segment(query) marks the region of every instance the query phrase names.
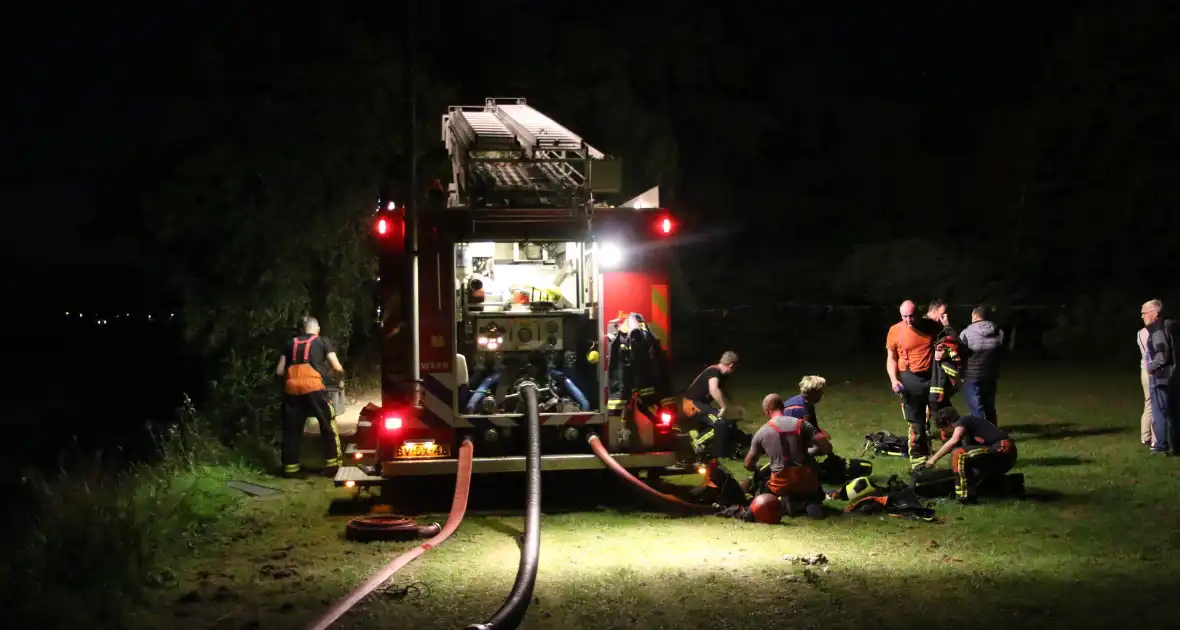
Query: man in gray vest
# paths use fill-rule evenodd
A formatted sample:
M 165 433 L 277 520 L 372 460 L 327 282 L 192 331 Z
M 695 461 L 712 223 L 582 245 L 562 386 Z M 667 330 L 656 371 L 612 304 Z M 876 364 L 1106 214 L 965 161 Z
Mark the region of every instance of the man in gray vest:
M 972 323 L 963 330 L 960 337 L 967 360 L 963 383 L 962 391 L 971 415 L 985 419 L 993 425 L 998 425 L 995 404 L 1000 358 L 1004 342 L 1004 332 L 990 320 L 990 307 L 980 305 L 974 308 L 971 317 Z

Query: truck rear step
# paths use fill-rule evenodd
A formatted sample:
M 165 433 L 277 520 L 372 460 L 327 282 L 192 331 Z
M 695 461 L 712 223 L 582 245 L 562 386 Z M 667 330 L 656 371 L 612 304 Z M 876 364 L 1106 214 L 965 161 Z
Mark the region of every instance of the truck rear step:
M 451 458 L 431 460 L 391 460 L 383 463 L 384 475 L 372 475 L 373 469 L 366 470 L 355 466 L 341 466 L 334 480 L 336 486 L 353 485 L 373 485 L 391 477 L 456 474 L 458 460 Z M 604 469 L 605 465 L 593 454 L 566 454 L 542 456 L 542 471 Z M 677 460 L 676 454 L 671 451 L 641 453 L 617 453 L 610 456 L 626 468 L 660 468 L 673 465 Z M 487 473 L 524 472 L 526 459 L 522 456 L 501 457 L 475 458 L 473 462 L 473 474 Z

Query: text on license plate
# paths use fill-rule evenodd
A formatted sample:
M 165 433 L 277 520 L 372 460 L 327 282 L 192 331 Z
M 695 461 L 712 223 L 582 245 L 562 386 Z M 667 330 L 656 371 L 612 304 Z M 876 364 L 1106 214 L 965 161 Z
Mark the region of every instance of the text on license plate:
M 397 456 L 411 458 L 440 457 L 450 457 L 450 451 L 449 446 L 431 441 L 423 442 L 406 442 L 402 444 L 398 451 Z

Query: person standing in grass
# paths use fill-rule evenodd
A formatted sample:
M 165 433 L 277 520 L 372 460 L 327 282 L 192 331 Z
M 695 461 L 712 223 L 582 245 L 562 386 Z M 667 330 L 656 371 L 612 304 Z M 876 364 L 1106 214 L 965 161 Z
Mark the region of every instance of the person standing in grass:
M 1161 317 L 1162 302 L 1157 299 L 1144 303 L 1141 309 L 1141 316 L 1149 334 L 1149 341 L 1147 345 L 1147 371 L 1150 377 L 1150 390 L 1154 431 L 1153 453 L 1171 455 L 1180 454 L 1180 415 L 1178 409 L 1180 401 L 1176 395 L 1178 379 L 1172 378 L 1176 363 L 1172 320 Z
M 1004 341 L 1004 332 L 990 320 L 988 307 L 980 305 L 974 308 L 971 314 L 971 323 L 960 333 L 960 340 L 967 350 L 967 358 L 965 374 L 963 380 L 963 393 L 970 415 L 983 418 L 998 426 L 995 404 L 1000 358 Z
M 906 299 L 899 308 L 901 320 L 889 329 L 885 345 L 887 357 L 886 368 L 893 392 L 901 398 L 903 414 L 909 426 L 908 435 L 908 448 L 910 461 L 913 466 L 919 465 L 927 459 L 931 452 L 927 411 L 930 403 L 932 363 L 942 358 L 934 356 L 934 349 L 941 330 L 949 324 L 946 305 L 940 301 L 932 302 L 925 317 L 917 315 L 915 302 Z
M 1150 376 L 1147 370 L 1148 362 L 1147 354 L 1150 335 L 1147 328 L 1143 327 L 1137 333 L 1137 343 L 1140 353 L 1140 370 L 1141 382 L 1144 398 L 1144 409 L 1141 416 L 1141 442 L 1149 448 L 1156 442 L 1152 417 L 1150 386 Z

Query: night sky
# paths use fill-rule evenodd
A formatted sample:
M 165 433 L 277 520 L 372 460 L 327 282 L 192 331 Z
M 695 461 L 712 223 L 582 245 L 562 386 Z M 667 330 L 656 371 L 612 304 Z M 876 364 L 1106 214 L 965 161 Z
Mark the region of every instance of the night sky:
M 207 10 L 198 8 L 205 3 L 183 1 L 126 8 L 115 4 L 81 5 L 68 11 L 24 7 L 6 15 L 3 63 L 11 91 L 5 100 L 0 167 L 4 180 L 0 200 L 10 224 L 3 237 L 5 254 L 38 266 L 53 260 L 77 261 L 103 259 L 111 254 L 107 249 L 90 247 L 78 235 L 79 226 L 94 215 L 97 194 L 107 173 L 132 153 L 157 109 L 159 78 L 186 47 L 194 26 Z
M 917 106 L 923 121 L 920 142 L 971 153 L 970 136 L 974 113 L 1026 102 L 1047 73 L 1044 60 L 1056 37 L 1069 28 L 1071 16 L 1060 4 L 967 2 L 911 4 L 859 3 L 838 8 L 751 0 L 740 10 L 707 2 L 595 3 L 549 3 L 532 0 L 510 0 L 454 11 L 463 4 L 420 4 L 418 23 L 419 50 L 434 75 L 459 88 L 462 100 L 478 103 L 486 94 L 520 93 L 533 86 L 529 98 L 544 103 L 545 80 L 519 70 L 539 50 L 557 50 L 569 24 L 597 21 L 602 46 L 630 46 L 641 52 L 673 37 L 694 42 L 681 64 L 700 73 L 699 85 L 672 96 L 674 105 L 690 109 L 698 96 L 708 92 L 715 101 L 742 100 L 750 107 L 774 111 L 776 101 L 814 100 L 820 91 L 820 107 L 851 106 L 873 100 Z M 226 14 L 220 3 L 188 1 L 133 10 L 103 4 L 65 12 L 26 8 L 7 17 L 4 62 L 13 91 L 5 103 L 1 201 L 9 219 L 3 246 L 6 256 L 33 266 L 118 259 L 119 252 L 103 242 L 85 242 L 78 228 L 94 216 L 109 176 L 146 140 L 168 84 L 184 81 L 186 55 L 198 34 L 209 29 Z M 681 191 L 688 190 L 701 174 L 728 166 L 733 170 L 718 178 L 741 190 L 767 180 L 773 158 L 754 147 L 744 165 L 719 165 L 706 142 L 693 144 L 699 130 L 681 122 L 677 129 Z M 404 35 L 402 3 L 376 3 L 355 9 L 395 39 Z M 703 112 L 696 124 L 705 138 L 724 134 L 726 121 Z M 711 63 L 720 55 L 731 59 L 743 78 L 736 84 L 724 85 L 725 64 Z M 284 16 L 314 21 L 316 17 L 283 5 Z M 436 112 L 422 112 L 423 124 L 437 124 Z M 594 144 L 602 144 L 591 128 L 582 133 Z M 641 84 L 633 89 L 643 99 L 651 96 Z M 786 54 L 796 59 L 784 72 Z M 935 185 L 954 189 L 950 180 Z

